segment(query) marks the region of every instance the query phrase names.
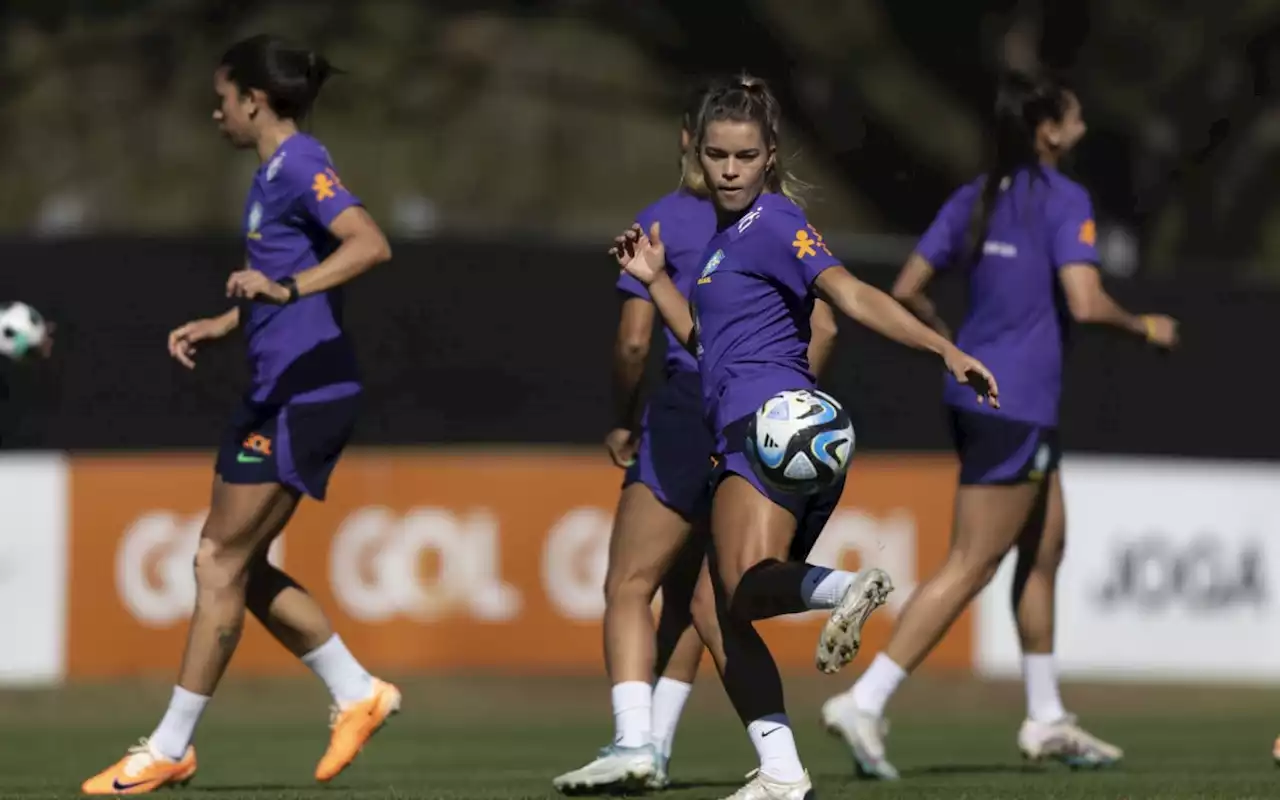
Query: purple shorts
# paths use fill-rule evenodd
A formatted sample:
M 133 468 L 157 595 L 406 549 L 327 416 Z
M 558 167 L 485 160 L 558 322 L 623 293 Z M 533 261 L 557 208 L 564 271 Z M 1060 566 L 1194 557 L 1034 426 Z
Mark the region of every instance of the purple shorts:
M 790 558 L 798 561 L 806 559 L 840 500 L 846 481 L 845 476 L 828 489 L 813 495 L 806 495 L 784 492 L 768 486 L 758 477 L 743 449 L 750 417 L 744 417 L 726 428 L 723 439 L 727 442 L 726 452 L 717 459 L 711 480 L 713 486 L 718 486 L 721 481 L 730 474 L 738 475 L 747 481 L 759 492 L 771 501 L 791 513 L 796 518 L 796 532 L 791 545 Z
M 948 408 L 952 436 L 961 465 L 959 483 L 963 485 L 1009 485 L 1040 481 L 1060 467 L 1061 451 L 1057 428 L 1001 417 L 998 412 L 987 413 Z
M 668 377 L 667 381 L 651 398 L 645 412 L 636 460 L 626 471 L 623 487 L 639 482 L 648 487 L 659 501 L 689 521 L 707 514 L 709 506 L 709 482 L 712 468 L 711 457 L 714 440 L 704 421 L 699 376 L 693 373 L 678 372 Z
M 281 405 L 246 402 L 238 409 L 226 431 L 217 458 L 216 473 L 228 484 L 253 484 L 276 483 L 293 488 L 318 500 L 324 499 L 331 474 L 354 429 L 361 398 L 359 393 L 329 400 Z

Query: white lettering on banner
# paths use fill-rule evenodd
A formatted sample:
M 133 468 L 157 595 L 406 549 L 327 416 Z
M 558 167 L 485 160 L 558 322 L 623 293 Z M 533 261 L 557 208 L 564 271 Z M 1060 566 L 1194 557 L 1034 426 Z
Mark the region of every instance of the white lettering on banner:
M 604 586 L 608 563 L 608 551 L 613 521 L 613 513 L 597 508 L 577 508 L 568 512 L 557 521 L 548 533 L 542 556 L 542 574 L 544 589 L 552 603 L 565 617 L 578 620 L 595 620 L 601 618 L 605 609 Z
M 358 509 L 343 521 L 333 539 L 328 572 L 336 600 L 348 615 L 364 622 L 382 622 L 401 615 L 416 622 L 431 622 L 459 613 L 484 621 L 507 621 L 517 616 L 523 603 L 518 589 L 502 581 L 499 562 L 500 546 L 497 520 L 489 510 L 475 510 L 463 517 L 439 508 L 415 508 L 403 516 L 383 506 Z M 422 559 L 430 554 L 439 560 L 434 576 L 423 575 Z
M 207 511 L 188 516 L 158 510 L 144 513 L 124 531 L 116 551 L 115 570 L 117 592 L 122 602 L 136 620 L 149 627 L 164 628 L 189 618 L 195 603 L 196 589 L 193 566 L 201 531 L 208 515 Z M 283 569 L 284 544 L 282 535 L 276 539 L 268 552 L 269 562 Z
M 1061 673 L 1073 677 L 1280 682 L 1280 601 L 1272 585 L 1280 569 L 1280 465 L 1169 459 L 1163 460 L 1069 456 L 1062 464 L 1067 527 L 1065 559 L 1057 580 L 1056 647 Z M 1020 655 L 1010 605 L 1015 556 L 1009 556 L 979 601 L 976 664 L 985 675 L 1014 677 L 1020 673 Z
M 845 562 L 847 554 L 857 554 L 857 570 L 877 566 L 888 573 L 895 586 L 885 607 L 894 614 L 898 613 L 916 588 L 917 554 L 917 529 L 913 515 L 906 509 L 896 509 L 883 518 L 859 510 L 838 510 L 833 513 L 807 559 L 808 563 L 835 568 L 855 568 Z M 828 612 L 817 611 L 786 617 L 797 621 Z

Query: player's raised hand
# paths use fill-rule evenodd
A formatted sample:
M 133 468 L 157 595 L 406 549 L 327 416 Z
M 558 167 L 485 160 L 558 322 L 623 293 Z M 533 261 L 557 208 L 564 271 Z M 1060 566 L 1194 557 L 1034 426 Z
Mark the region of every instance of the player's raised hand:
M 637 223 L 615 239 L 615 245 L 608 252 L 615 257 L 622 269 L 646 285 L 651 284 L 665 272 L 665 248 L 660 236 L 660 222 L 654 221 L 647 235 Z
M 967 385 L 976 393 L 978 403 L 989 402 L 992 408 L 999 408 L 999 389 L 995 378 L 985 365 L 957 348 L 952 347 L 945 356 L 946 366 L 959 383 Z

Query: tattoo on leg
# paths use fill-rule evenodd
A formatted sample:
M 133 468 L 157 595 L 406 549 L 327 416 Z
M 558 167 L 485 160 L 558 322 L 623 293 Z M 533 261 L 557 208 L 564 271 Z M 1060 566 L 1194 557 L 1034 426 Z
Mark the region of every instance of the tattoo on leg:
M 234 651 L 238 643 L 241 633 L 242 627 L 229 627 L 225 628 L 220 628 L 218 632 L 218 645 L 224 653 L 229 654 Z

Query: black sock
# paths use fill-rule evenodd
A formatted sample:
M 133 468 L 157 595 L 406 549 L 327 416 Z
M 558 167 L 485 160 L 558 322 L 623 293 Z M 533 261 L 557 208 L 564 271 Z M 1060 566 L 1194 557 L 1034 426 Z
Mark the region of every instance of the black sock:
M 749 568 L 740 579 L 732 601 L 731 614 L 738 619 L 755 620 L 808 611 L 803 595 L 803 581 L 812 566 L 804 562 L 784 562 L 773 559 L 766 559 Z

